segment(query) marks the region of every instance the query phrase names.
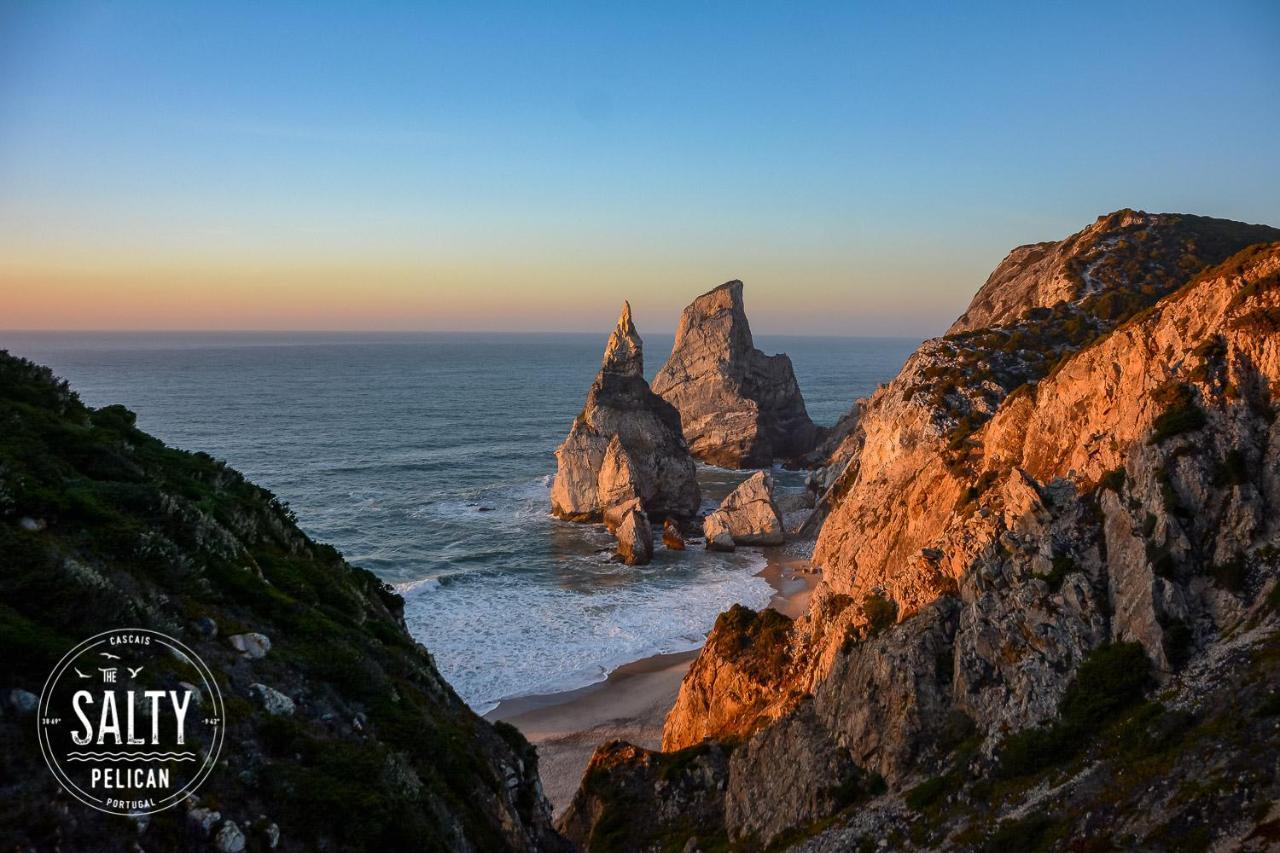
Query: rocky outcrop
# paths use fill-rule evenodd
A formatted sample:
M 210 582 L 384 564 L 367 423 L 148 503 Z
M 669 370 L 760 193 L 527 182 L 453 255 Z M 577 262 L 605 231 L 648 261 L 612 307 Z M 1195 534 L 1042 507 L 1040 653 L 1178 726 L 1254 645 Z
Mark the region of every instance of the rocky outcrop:
M 714 738 L 746 739 L 734 755 L 783 737 L 788 762 L 815 767 L 836 743 L 860 772 L 883 774 L 893 796 L 928 803 L 941 790 L 951 814 L 967 779 L 977 787 L 999 774 L 1029 774 L 1093 745 L 1122 775 L 1132 742 L 1099 741 L 1103 715 L 1140 699 L 1147 684 L 1162 685 L 1161 701 L 1193 704 L 1217 671 L 1250 671 L 1243 648 L 1280 643 L 1280 335 L 1280 243 L 1258 244 L 1206 270 L 1204 256 L 1258 233 L 1254 225 L 1120 212 L 1092 231 L 1086 289 L 1048 309 L 1041 305 L 1052 282 L 1026 290 L 1020 301 L 986 300 L 1006 322 L 924 343 L 897 377 L 861 405 L 821 481 L 824 519 L 813 557 L 824 573 L 808 614 L 757 645 L 750 619 L 719 623 L 685 679 L 664 733 L 664 749 Z M 787 822 L 795 782 L 772 785 L 766 776 L 753 787 L 750 825 L 771 833 Z M 807 796 L 798 821 L 816 820 L 835 806 Z M 1249 767 L 1251 748 L 1233 740 L 1227 767 Z M 1156 705 L 1160 726 L 1187 726 L 1181 710 Z M 1093 782 L 1063 787 L 1090 803 Z M 1187 825 L 1205 827 L 1205 812 L 1186 812 Z M 1228 803 L 1236 816 L 1247 816 L 1247 797 Z M 1158 749 L 1187 749 L 1174 737 Z M 953 838 L 949 848 L 982 846 Z
M 771 609 L 756 612 L 739 605 L 720 615 L 708 636 L 704 651 L 695 661 L 683 680 L 675 705 L 668 714 L 663 729 L 662 748 L 667 751 L 682 749 L 699 743 L 709 737 L 742 736 L 753 731 L 768 712 L 773 710 L 784 683 L 792 673 L 794 639 L 791 619 Z
M 722 849 L 725 845 L 724 792 L 728 776 L 729 749 L 710 743 L 675 753 L 660 753 L 613 740 L 598 747 L 590 761 L 580 787 L 558 825 L 562 833 L 582 850 L 681 850 Z
M 633 506 L 624 514 L 614 531 L 618 543 L 617 556 L 624 564 L 631 566 L 644 565 L 650 562 L 653 555 L 654 545 L 652 531 L 648 518 L 642 510 Z
M 785 532 L 781 514 L 773 498 L 773 482 L 770 474 L 761 470 L 745 480 L 711 513 L 704 520 L 703 530 L 708 549 L 732 551 L 736 545 L 778 545 L 785 541 Z
M 605 521 L 606 513 L 636 498 L 647 515 L 660 518 L 668 516 L 687 517 L 696 514 L 700 499 L 694 464 L 680 430 L 680 416 L 672 406 L 651 391 L 643 376 L 643 344 L 632 322 L 630 306 L 624 303 L 619 320 L 608 342 L 600 370 L 588 394 L 584 409 L 575 419 L 567 438 L 556 451 L 557 471 L 551 492 L 552 513 L 565 520 L 593 522 Z
M 755 348 L 745 312 L 741 281 L 731 281 L 700 296 L 683 311 L 671 355 L 654 379 L 653 390 L 678 409 L 684 434 L 693 455 L 707 463 L 730 468 L 768 467 L 775 459 L 795 459 L 809 452 L 819 440 L 820 430 L 810 420 L 789 358 L 785 355 L 768 356 Z
M 1196 216 L 1122 210 L 1099 218 L 1095 223 L 1063 240 L 1016 247 L 994 270 L 964 313 L 948 330 L 949 335 L 1012 324 L 1038 311 L 1043 312 L 1061 304 L 1076 304 L 1095 296 L 1102 315 L 1117 315 L 1131 309 L 1125 303 L 1139 300 L 1145 289 L 1163 294 L 1199 270 L 1218 263 L 1250 244 L 1280 240 L 1280 229 Z

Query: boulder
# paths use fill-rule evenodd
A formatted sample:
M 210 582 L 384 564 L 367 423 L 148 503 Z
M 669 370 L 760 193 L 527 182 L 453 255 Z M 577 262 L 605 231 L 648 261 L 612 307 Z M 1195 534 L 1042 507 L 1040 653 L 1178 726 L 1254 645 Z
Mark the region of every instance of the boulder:
M 654 547 L 652 532 L 648 518 L 640 509 L 634 507 L 622 517 L 615 531 L 618 542 L 617 557 L 626 564 L 631 566 L 647 564 L 651 561 Z
M 192 621 L 191 628 L 203 639 L 210 640 L 216 638 L 218 631 L 218 627 L 216 621 L 207 617 L 203 617 Z
M 698 297 L 682 313 L 671 355 L 654 379 L 653 390 L 679 410 L 683 433 L 694 456 L 709 463 L 728 468 L 766 467 L 776 458 L 795 459 L 814 449 L 822 431 L 810 420 L 789 358 L 785 354 L 769 356 L 755 348 L 744 308 L 742 281 L 731 281 Z
M 642 511 L 649 515 L 691 517 L 697 512 L 700 501 L 693 460 L 681 432 L 680 416 L 674 407 L 652 392 L 643 375 L 643 343 L 633 324 L 629 303 L 624 303 L 619 320 L 608 342 L 600 370 L 590 390 L 584 408 L 575 419 L 568 436 L 557 450 L 557 472 L 551 491 L 552 512 L 558 517 L 572 521 L 595 522 L 604 520 L 606 510 L 623 505 L 633 498 L 639 499 Z
M 288 696 L 275 689 L 260 683 L 250 684 L 249 692 L 251 696 L 265 712 L 273 716 L 292 716 L 296 707 L 294 701 Z
M 732 550 L 734 545 L 771 545 L 782 544 L 785 537 L 783 521 L 772 496 L 773 480 L 767 472 L 759 471 L 743 482 L 721 503 L 720 507 L 705 518 L 703 528 L 709 550 Z
M 703 531 L 706 542 L 707 550 L 732 551 L 736 548 L 726 514 L 717 511 L 710 514 L 703 521 Z
M 191 831 L 201 837 L 207 837 L 222 818 L 221 812 L 205 807 L 197 807 L 188 811 L 186 815 L 187 824 Z
M 11 689 L 8 694 L 7 703 L 18 716 L 28 716 L 36 713 L 39 705 L 39 697 L 29 691 L 18 689 Z
M 669 550 L 685 550 L 685 542 L 678 524 L 672 519 L 669 518 L 664 521 L 662 538 L 664 546 Z
M 229 644 L 244 657 L 252 659 L 258 659 L 266 656 L 271 647 L 271 641 L 267 636 L 259 633 L 244 633 L 229 636 L 227 639 Z
M 234 821 L 226 820 L 219 829 L 214 840 L 215 848 L 219 853 L 242 853 L 246 845 L 246 840 L 243 832 Z

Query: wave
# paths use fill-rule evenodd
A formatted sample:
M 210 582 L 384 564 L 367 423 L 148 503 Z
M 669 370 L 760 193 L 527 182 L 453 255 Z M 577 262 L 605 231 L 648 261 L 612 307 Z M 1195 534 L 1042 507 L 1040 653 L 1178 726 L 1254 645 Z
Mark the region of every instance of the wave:
M 406 600 L 405 618 L 412 634 L 429 648 L 443 674 L 463 698 L 480 714 L 492 709 L 502 699 L 572 690 L 602 681 L 617 667 L 648 656 L 699 649 L 718 615 L 737 602 L 756 609 L 767 605 L 774 590 L 758 574 L 766 560 L 756 551 L 714 556 L 704 551 L 658 552 L 652 565 L 639 568 L 621 566 L 596 553 L 557 561 L 535 573 L 497 570 L 454 577 L 459 582 L 415 587 L 417 594 Z

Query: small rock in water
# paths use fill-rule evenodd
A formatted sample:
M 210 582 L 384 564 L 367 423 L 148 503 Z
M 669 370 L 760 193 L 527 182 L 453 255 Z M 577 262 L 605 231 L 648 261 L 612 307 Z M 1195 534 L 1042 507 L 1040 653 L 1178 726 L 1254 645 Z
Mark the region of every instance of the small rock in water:
M 709 550 L 730 552 L 735 550 L 734 540 L 725 515 L 718 511 L 709 515 L 704 519 L 703 530 L 706 542 L 706 549 Z
M 678 526 L 673 519 L 668 518 L 664 521 L 663 530 L 663 543 L 666 548 L 670 550 L 685 550 L 685 541 Z
M 246 633 L 229 636 L 228 643 L 244 656 L 251 659 L 258 659 L 266 656 L 271 647 L 271 640 L 266 636 L 259 633 Z
M 652 531 L 647 516 L 638 509 L 631 509 L 622 519 L 615 532 L 618 540 L 618 555 L 625 564 L 632 566 L 648 564 L 653 556 L 653 544 Z
M 784 526 L 772 494 L 774 481 L 767 472 L 759 471 L 743 482 L 704 521 L 704 534 L 707 538 L 707 548 L 717 550 L 732 550 L 728 543 L 739 545 L 767 545 L 782 544 L 785 539 Z

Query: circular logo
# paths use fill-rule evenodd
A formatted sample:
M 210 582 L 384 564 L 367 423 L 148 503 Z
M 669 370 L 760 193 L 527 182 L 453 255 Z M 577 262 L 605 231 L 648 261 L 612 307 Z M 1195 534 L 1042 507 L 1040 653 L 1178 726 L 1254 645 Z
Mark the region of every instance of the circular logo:
M 222 696 L 210 670 L 190 648 L 163 633 L 146 629 L 117 629 L 93 636 L 72 649 L 55 667 L 43 688 L 37 717 L 38 737 L 45 760 L 62 787 L 83 803 L 101 811 L 124 816 L 154 813 L 178 804 L 209 776 L 222 746 L 224 714 Z

